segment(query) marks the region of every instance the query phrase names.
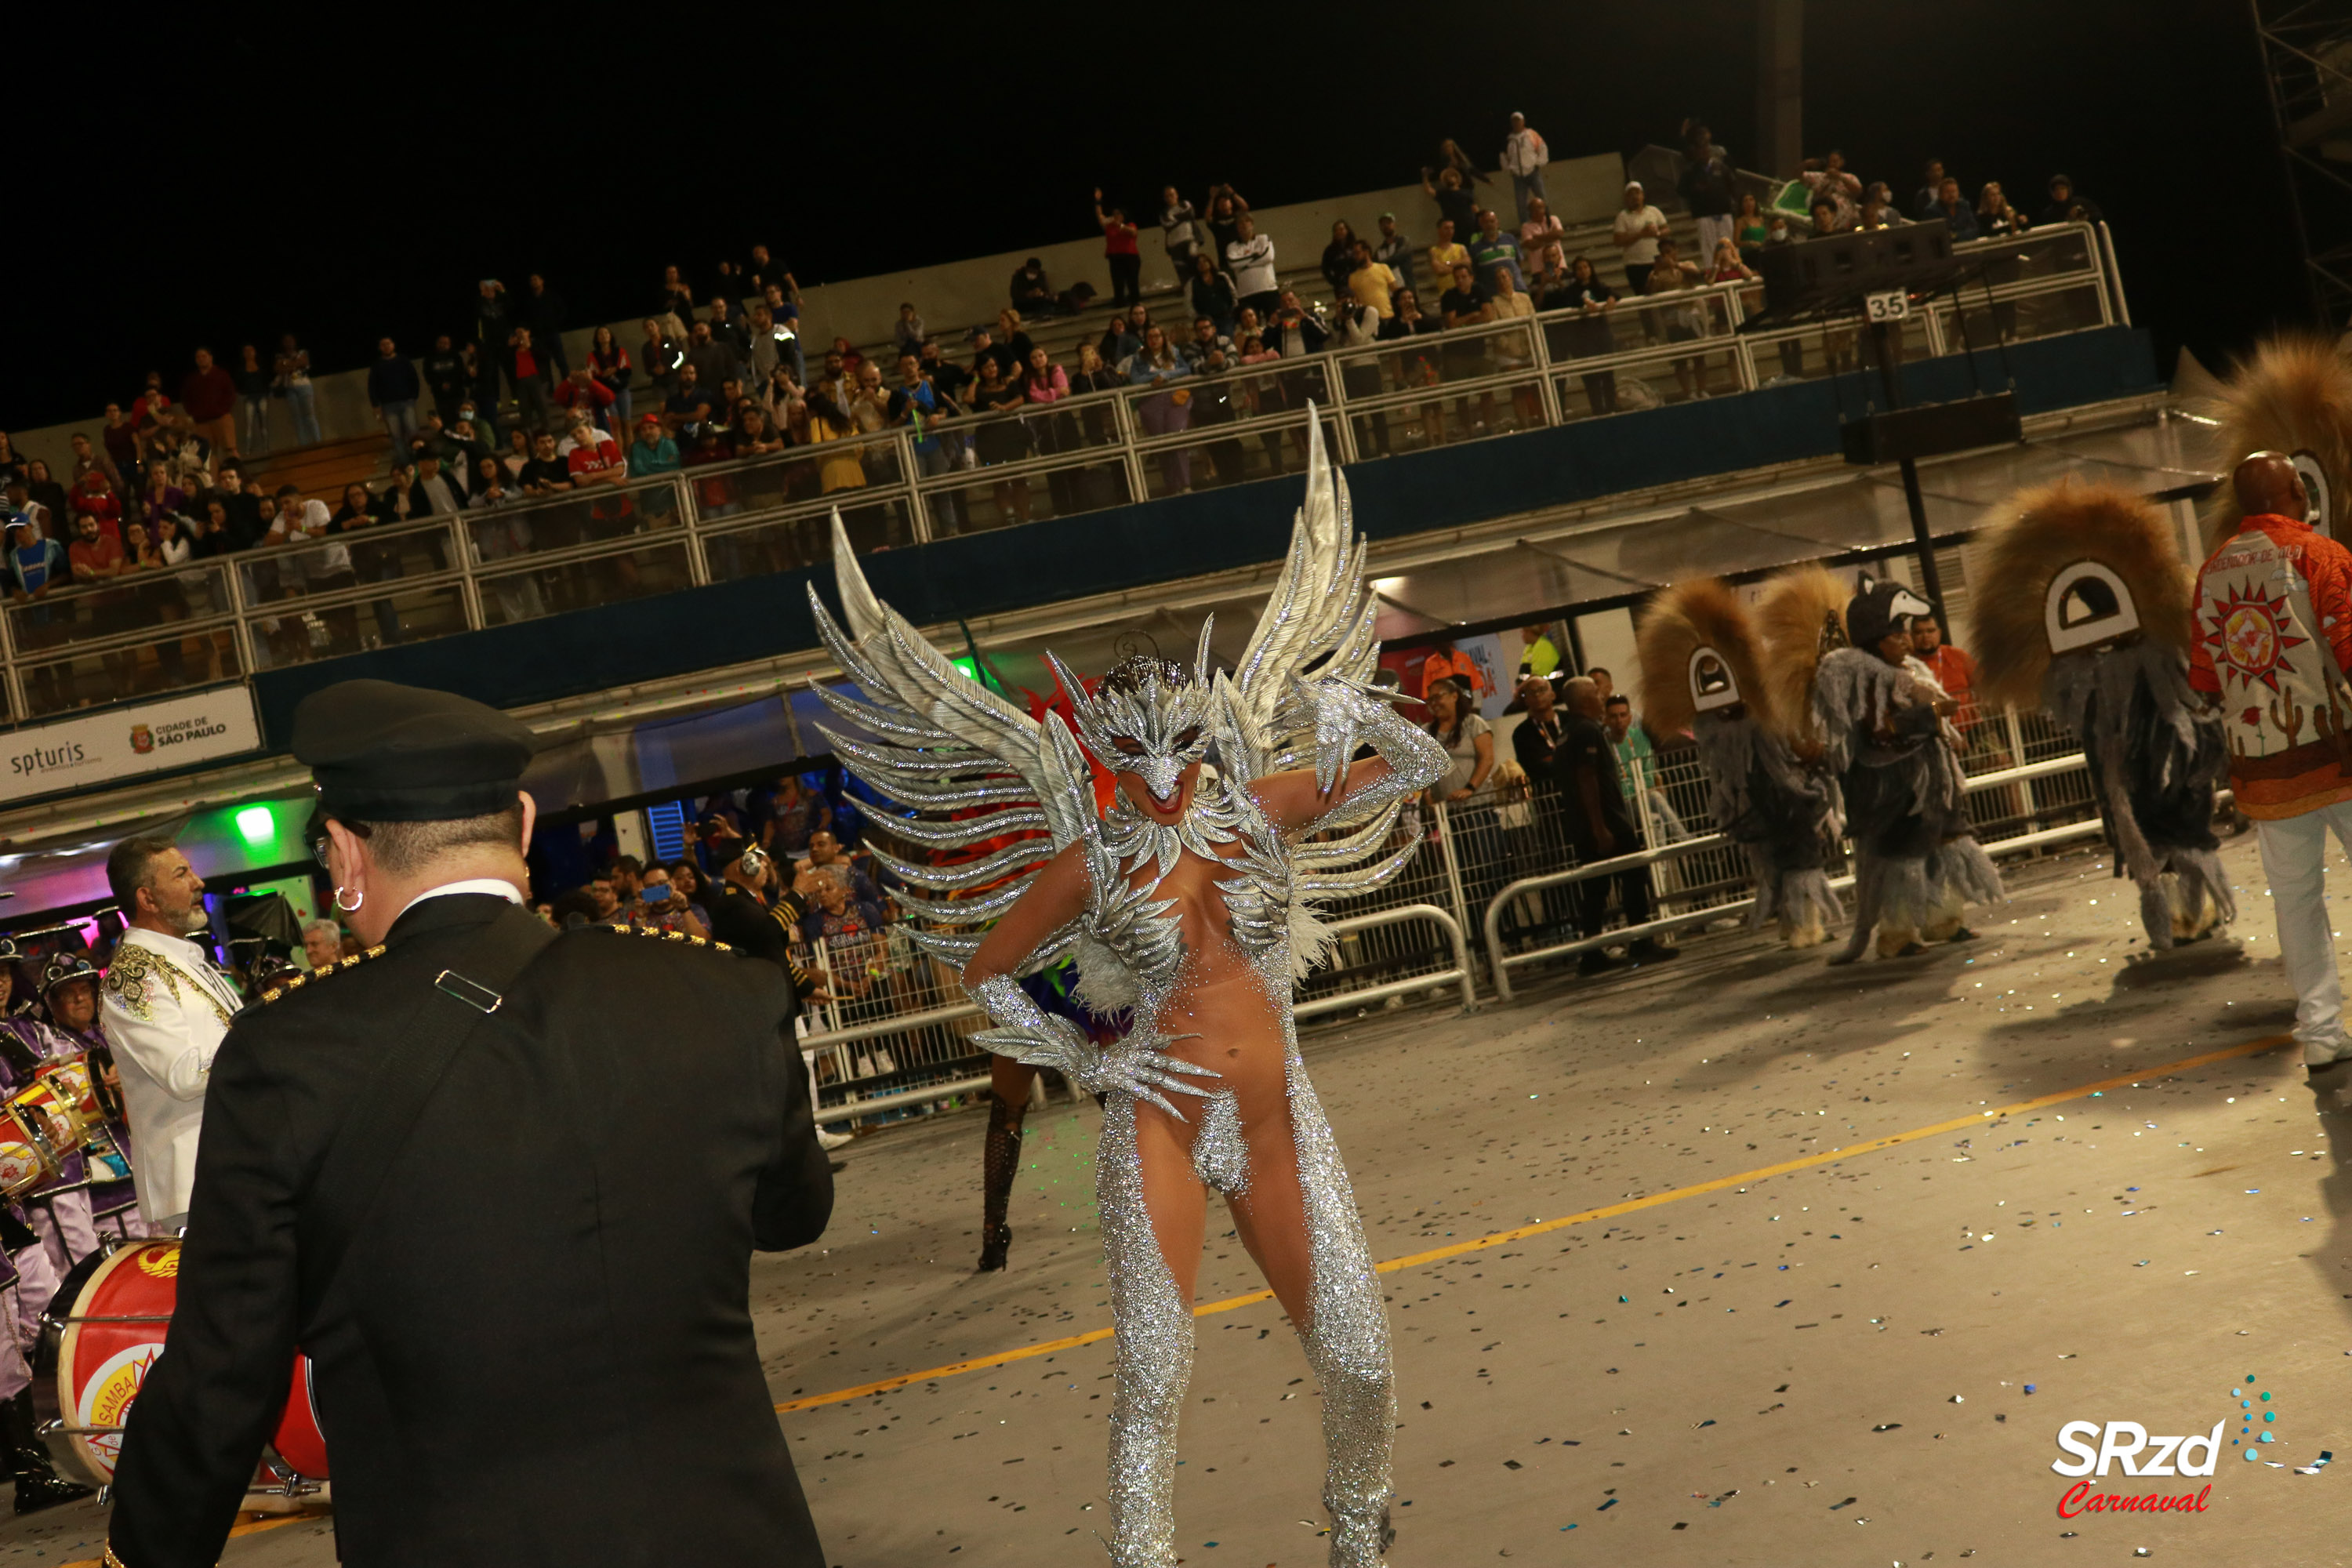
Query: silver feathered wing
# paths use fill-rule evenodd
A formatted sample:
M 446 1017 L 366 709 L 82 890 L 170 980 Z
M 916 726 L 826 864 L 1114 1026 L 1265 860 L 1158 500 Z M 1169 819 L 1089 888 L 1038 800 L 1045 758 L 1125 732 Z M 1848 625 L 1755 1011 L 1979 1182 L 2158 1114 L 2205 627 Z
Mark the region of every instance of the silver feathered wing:
M 1320 901 L 1366 892 L 1391 879 L 1412 858 L 1414 841 L 1368 861 L 1390 841 L 1403 804 L 1441 776 L 1448 759 L 1433 740 L 1401 719 L 1373 682 L 1378 670 L 1377 603 L 1363 586 L 1368 540 L 1354 532 L 1347 480 L 1329 461 L 1310 408 L 1306 500 L 1297 516 L 1282 573 L 1234 670 L 1217 678 L 1216 738 L 1219 765 L 1233 785 L 1278 771 L 1312 766 L 1318 788 L 1328 791 L 1346 772 L 1359 744 L 1369 742 L 1391 763 L 1388 775 L 1348 795 L 1288 843 L 1277 894 L 1270 828 L 1250 835 L 1243 880 L 1265 896 L 1246 900 L 1255 906 L 1285 906 L 1294 979 L 1300 979 L 1327 954 L 1332 939 L 1318 915 Z M 1270 918 L 1273 907 L 1246 911 L 1233 888 L 1227 894 L 1237 921 Z M 1234 797 L 1247 814 L 1255 810 L 1237 789 Z
M 837 517 L 834 555 L 845 632 L 810 589 L 818 632 L 861 696 L 817 688 L 834 712 L 876 737 L 870 742 L 820 725 L 820 731 L 859 778 L 921 815 L 884 824 L 891 834 L 933 849 L 966 850 L 1010 834 L 1023 837 L 971 861 L 939 867 L 874 851 L 911 890 L 896 898 L 921 923 L 962 930 L 910 930 L 926 949 L 961 971 L 992 922 L 1027 890 L 1043 862 L 1072 843 L 1084 844 L 1096 905 L 1030 954 L 1024 973 L 1047 966 L 1087 935 L 1086 968 L 1156 967 L 1137 945 L 1174 941 L 1173 923 L 1153 919 L 1169 906 L 1133 887 L 1102 845 L 1086 758 L 1057 714 L 1040 723 L 961 672 L 917 629 L 872 595 Z M 1371 684 L 1379 664 L 1375 603 L 1362 585 L 1367 541 L 1351 533 L 1349 493 L 1310 420 L 1307 493 L 1276 585 L 1232 677 L 1218 677 L 1219 767 L 1232 786 L 1275 771 L 1310 765 L 1325 786 L 1342 773 L 1358 744 L 1370 742 L 1392 763 L 1389 775 L 1348 797 L 1286 847 L 1294 953 L 1302 967 L 1327 944 L 1307 900 L 1363 892 L 1389 879 L 1411 858 L 1411 844 L 1368 865 L 1358 864 L 1389 840 L 1402 803 L 1442 773 L 1446 758 L 1432 740 L 1401 720 Z M 1127 990 L 1116 975 L 1094 973 L 1087 989 L 1097 994 Z
M 887 819 L 892 835 L 933 849 L 967 850 L 1010 835 L 1012 842 L 967 862 L 937 866 L 868 847 L 908 888 L 893 895 L 909 915 L 908 937 L 961 973 L 968 967 L 989 926 L 1029 890 L 1047 860 L 1074 843 L 1084 847 L 1092 896 L 1088 908 L 1029 952 L 1016 973 L 1035 973 L 1089 936 L 1087 961 L 1098 970 L 1156 954 L 1173 965 L 1176 923 L 1157 918 L 1171 906 L 1130 885 L 1104 845 L 1097 824 L 1090 770 L 1067 726 L 1054 713 L 1041 724 L 958 669 L 933 644 L 871 593 L 836 512 L 833 523 L 836 579 L 846 632 L 810 588 L 818 633 L 861 695 L 816 688 L 834 712 L 876 737 L 868 742 L 821 724 L 820 731 L 861 780 L 919 814 Z M 1010 975 L 999 974 L 969 988 L 997 1026 L 973 1036 L 976 1045 L 1019 1060 L 1062 1070 L 1081 1090 L 1129 1092 L 1181 1116 L 1164 1092 L 1204 1093 L 1193 1080 L 1218 1075 L 1164 1055 L 1165 1035 L 1139 1029 L 1100 1049 L 1068 1019 L 1044 1013 Z
M 836 512 L 833 521 L 835 572 L 847 630 L 829 614 L 811 584 L 810 598 L 819 635 L 861 695 L 855 698 L 822 684 L 815 689 L 834 712 L 875 738 L 865 741 L 822 723 L 818 730 L 859 779 L 921 815 L 890 818 L 883 825 L 897 837 L 936 850 L 965 851 L 1011 835 L 1012 842 L 974 858 L 941 865 L 901 857 L 878 843 L 870 847 L 878 860 L 907 885 L 894 898 L 911 917 L 908 937 L 961 973 L 990 925 L 1027 890 L 1045 861 L 1075 841 L 1090 838 L 1097 819 L 1090 772 L 1075 741 L 1056 715 L 1043 725 L 958 668 L 916 628 L 872 595 Z M 1062 957 L 1078 934 L 1072 921 L 1030 955 L 1021 972 L 1034 973 Z

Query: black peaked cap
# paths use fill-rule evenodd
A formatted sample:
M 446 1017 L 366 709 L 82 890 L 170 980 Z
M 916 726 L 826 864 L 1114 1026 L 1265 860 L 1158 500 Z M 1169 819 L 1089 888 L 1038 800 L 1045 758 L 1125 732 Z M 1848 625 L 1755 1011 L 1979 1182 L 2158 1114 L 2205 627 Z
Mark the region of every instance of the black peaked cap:
M 335 684 L 303 698 L 295 710 L 290 750 L 313 773 L 321 813 L 340 818 L 367 822 L 434 821 L 489 815 L 511 805 L 533 749 L 533 733 L 518 721 L 487 705 L 452 693 L 373 679 L 354 679 Z

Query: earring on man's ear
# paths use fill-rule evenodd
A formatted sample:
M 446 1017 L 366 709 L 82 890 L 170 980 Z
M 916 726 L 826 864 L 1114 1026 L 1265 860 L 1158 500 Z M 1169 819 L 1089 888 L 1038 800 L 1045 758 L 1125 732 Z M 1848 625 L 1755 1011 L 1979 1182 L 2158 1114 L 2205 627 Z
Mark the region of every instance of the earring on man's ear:
M 339 910 L 347 914 L 355 912 L 362 907 L 364 900 L 364 891 L 360 892 L 353 896 L 351 902 L 345 903 L 344 899 L 347 892 L 352 891 L 340 886 L 335 889 L 334 907 Z

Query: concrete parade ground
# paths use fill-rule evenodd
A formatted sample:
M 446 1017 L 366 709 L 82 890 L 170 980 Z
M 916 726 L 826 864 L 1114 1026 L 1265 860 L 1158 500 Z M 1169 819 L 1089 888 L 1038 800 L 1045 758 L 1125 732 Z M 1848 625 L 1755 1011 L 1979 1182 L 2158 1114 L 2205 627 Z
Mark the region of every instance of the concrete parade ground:
M 2347 1179 L 2333 1150 L 2352 1110 L 2352 1067 L 2310 1080 L 2284 1034 L 2293 1016 L 2252 837 L 2226 843 L 2241 919 L 2221 939 L 2152 955 L 2130 889 L 2093 853 L 2010 868 L 2012 901 L 1972 912 L 1978 941 L 1840 970 L 1746 932 L 1691 939 L 1681 961 L 1587 982 L 1535 975 L 1519 1003 L 1467 1013 L 1424 1004 L 1312 1029 L 1306 1057 L 1349 1161 L 1390 1302 L 1399 1390 L 1394 1564 L 1417 1568 L 1489 1562 L 1804 1568 L 2170 1562 L 2297 1567 L 2352 1562 L 2352 1258 L 2345 1244 Z M 1097 1111 L 1060 1102 L 1030 1117 L 1009 1272 L 977 1278 L 982 1115 L 969 1111 L 872 1135 L 847 1152 L 824 1244 L 756 1263 L 753 1302 L 771 1384 L 830 1557 L 844 1568 L 1051 1568 L 1099 1563 L 1112 1349 L 1091 1171 Z M 1213 1208 L 1179 1489 L 1179 1551 L 1187 1564 L 1314 1568 L 1324 1562 L 1317 1390 L 1293 1333 Z M 2068 1422 L 2197 1439 L 2222 1426 L 2211 1475 L 2056 1474 Z M 104 1516 L 84 1503 L 0 1527 L 0 1563 L 95 1559 Z M 332 1563 L 326 1524 L 307 1520 L 241 1534 L 223 1560 L 236 1568 Z M 2085 1500 L 2187 1497 L 2190 1510 L 2103 1512 Z

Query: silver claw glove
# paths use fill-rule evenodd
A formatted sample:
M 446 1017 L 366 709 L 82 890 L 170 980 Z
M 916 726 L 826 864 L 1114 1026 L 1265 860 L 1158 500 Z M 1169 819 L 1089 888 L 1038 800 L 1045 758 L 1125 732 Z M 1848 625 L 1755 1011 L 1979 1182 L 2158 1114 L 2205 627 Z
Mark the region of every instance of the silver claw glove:
M 1383 694 L 1349 680 L 1328 677 L 1311 681 L 1294 680 L 1288 711 L 1280 721 L 1287 728 L 1313 730 L 1315 777 L 1318 795 L 1326 796 L 1345 778 L 1357 746 L 1369 742 L 1389 763 L 1391 770 L 1388 777 L 1346 801 L 1345 813 L 1350 819 L 1367 816 L 1396 796 L 1408 795 L 1427 787 L 1444 773 L 1449 761 L 1442 746 L 1423 731 L 1402 720 Z
M 998 1026 L 972 1037 L 977 1044 L 1022 1063 L 1059 1071 L 1077 1088 L 1094 1095 L 1118 1091 L 1154 1104 L 1180 1121 L 1186 1120 L 1160 1090 L 1206 1097 L 1213 1090 L 1186 1081 L 1186 1075 L 1213 1079 L 1223 1076 L 1212 1069 L 1167 1056 L 1163 1047 L 1187 1036 L 1169 1036 L 1155 1030 L 1136 1030 L 1108 1047 L 1098 1047 L 1070 1019 L 1046 1013 L 1008 975 L 996 975 L 966 989 Z

